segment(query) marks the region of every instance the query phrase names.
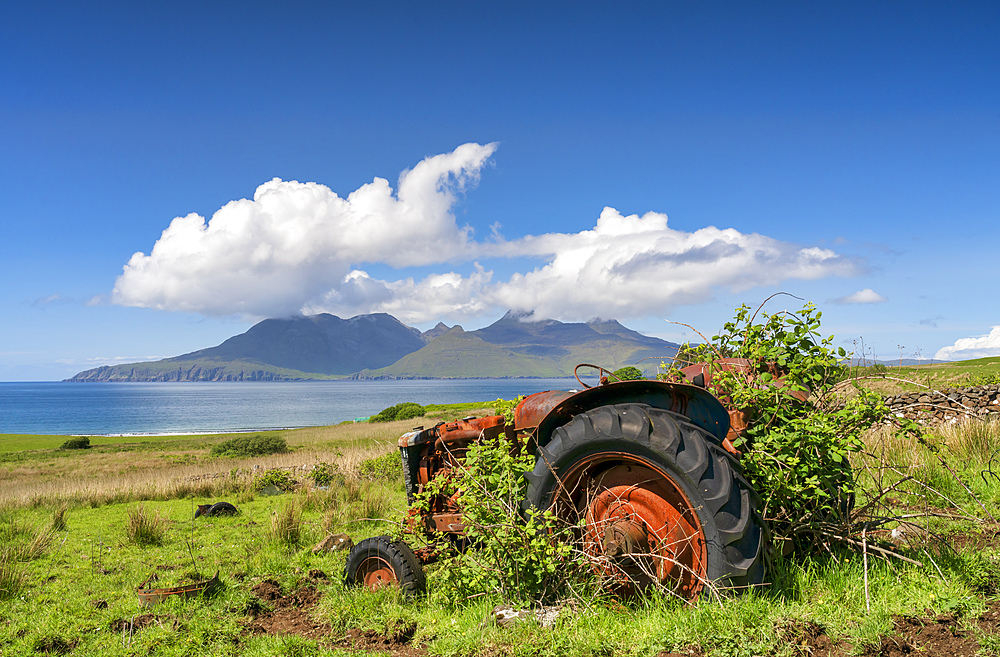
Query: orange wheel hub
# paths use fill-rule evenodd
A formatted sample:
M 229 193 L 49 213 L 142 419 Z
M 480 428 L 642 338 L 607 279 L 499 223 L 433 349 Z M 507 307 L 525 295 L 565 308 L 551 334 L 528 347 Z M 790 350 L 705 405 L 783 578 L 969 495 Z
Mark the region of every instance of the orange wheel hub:
M 388 561 L 376 556 L 372 556 L 365 559 L 358 568 L 357 573 L 357 580 L 362 582 L 366 588 L 374 591 L 384 587 L 397 584 L 398 580 L 392 567 Z
M 688 498 L 670 477 L 657 466 L 632 454 L 606 453 L 593 456 L 577 464 L 563 481 L 571 496 L 576 512 L 585 519 L 583 533 L 585 550 L 600 563 L 603 574 L 611 579 L 616 592 L 624 594 L 634 593 L 656 582 L 684 599 L 695 598 L 706 582 L 707 556 L 705 536 L 700 522 Z

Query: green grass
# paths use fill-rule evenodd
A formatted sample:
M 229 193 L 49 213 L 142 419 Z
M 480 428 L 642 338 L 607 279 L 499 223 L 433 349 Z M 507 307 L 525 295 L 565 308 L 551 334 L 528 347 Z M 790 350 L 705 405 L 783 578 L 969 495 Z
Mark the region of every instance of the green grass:
M 99 368 L 85 371 L 91 373 L 99 369 L 100 380 L 120 381 L 137 380 L 177 380 L 177 371 L 184 373 L 180 380 L 223 380 L 228 376 L 238 379 L 241 375 L 248 381 L 253 380 L 250 373 L 263 373 L 270 376 L 275 380 L 333 380 L 345 378 L 346 375 L 326 375 L 279 367 L 249 360 L 210 358 L 191 360 L 179 358 L 171 358 L 158 361 L 143 362 Z M 133 372 L 137 375 L 136 379 L 131 378 Z M 189 378 L 191 371 L 197 372 Z
M 211 444 L 244 435 L 238 434 L 184 435 L 151 435 L 122 437 L 118 436 L 90 436 L 91 448 L 103 447 L 121 450 L 126 449 L 185 449 Z M 17 452 L 39 451 L 58 449 L 69 437 L 64 435 L 0 434 L 0 454 L 7 454 Z M 279 434 L 284 432 L 257 432 L 265 434 Z
M 595 596 L 565 611 L 554 630 L 528 622 L 506 629 L 492 623 L 493 608 L 504 601 L 492 597 L 438 604 L 427 597 L 407 602 L 391 591 L 348 590 L 340 582 L 345 553 L 313 555 L 309 548 L 329 531 L 346 531 L 356 539 L 387 532 L 386 524 L 357 520 L 369 516 L 371 499 L 383 498 L 383 512 L 398 512 L 404 503 L 398 480 L 390 484 L 353 480 L 348 486 L 239 501 L 240 516 L 193 519 L 195 505 L 214 500 L 195 498 L 146 503 L 149 510 L 165 519 L 162 542 L 139 547 L 126 538 L 132 505 L 118 504 L 95 508 L 73 508 L 66 513 L 68 532 L 58 532 L 34 558 L 16 562 L 17 594 L 0 604 L 0 642 L 12 654 L 31 654 L 43 645 L 75 645 L 73 654 L 103 655 L 342 655 L 326 643 L 300 638 L 244 635 L 245 612 L 252 607 L 251 588 L 265 579 L 275 579 L 290 593 L 310 570 L 320 569 L 331 577 L 318 585 L 323 595 L 316 617 L 331 624 L 334 641 L 355 627 L 390 636 L 414 629 L 414 643 L 427 642 L 430 654 L 577 657 L 616 655 L 642 657 L 699 646 L 705 655 L 790 655 L 795 628 L 808 621 L 819 624 L 831 638 L 863 647 L 891 630 L 893 615 L 935 613 L 977 614 L 983 609 L 984 596 L 1000 587 L 1000 555 L 994 550 L 936 559 L 943 576 L 928 562 L 923 568 L 873 561 L 868 571 L 871 611 L 866 608 L 863 563 L 857 554 L 780 560 L 773 587 L 719 604 L 708 600 L 693 606 L 661 597 L 624 603 Z M 225 587 L 210 599 L 171 600 L 151 610 L 139 609 L 134 588 L 154 573 L 159 586 L 169 586 L 211 576 L 217 569 Z M 38 508 L 0 517 L 0 532 L 11 545 L 26 544 L 51 521 L 53 509 Z M 126 649 L 115 623 L 150 610 L 160 621 L 134 634 Z M 287 522 L 290 508 L 301 533 L 295 541 L 276 537 L 273 525 Z M 435 585 L 435 566 L 429 567 L 430 587 Z
M 463 418 L 472 415 L 479 417 L 494 415 L 493 405 L 494 401 L 485 401 L 483 402 L 476 402 L 453 404 L 430 404 L 425 406 L 425 417 L 440 421 L 441 420 L 449 421 Z
M 706 655 L 794 655 L 798 629 L 806 622 L 816 623 L 834 640 L 844 640 L 860 652 L 891 630 L 894 615 L 950 613 L 972 619 L 1000 594 L 1000 550 L 993 547 L 954 554 L 921 540 L 906 552 L 924 566 L 870 561 L 866 594 L 863 559 L 856 552 L 779 559 L 772 587 L 720 603 L 705 600 L 693 605 L 657 597 L 625 602 L 589 595 L 565 611 L 554 630 L 528 622 L 507 629 L 492 623 L 493 607 L 505 601 L 495 597 L 438 602 L 440 595 L 405 601 L 393 591 L 347 590 L 341 583 L 345 553 L 312 555 L 310 548 L 329 532 L 346 532 L 356 540 L 389 532 L 406 504 L 400 479 L 359 478 L 360 461 L 333 486 L 270 497 L 235 490 L 221 498 L 188 493 L 186 497 L 144 501 L 144 509 L 163 519 L 159 541 L 136 544 L 127 536 L 135 501 L 97 505 L 74 501 L 0 508 L 0 590 L 0 636 L 0 656 L 37 654 L 46 647 L 69 648 L 78 655 L 347 655 L 333 645 L 351 629 L 371 630 L 386 635 L 414 632 L 413 644 L 426 643 L 429 654 L 442 656 L 651 657 L 663 651 L 685 652 L 695 645 Z M 253 586 L 273 578 L 289 593 L 316 568 L 330 576 L 317 585 L 323 596 L 314 614 L 333 628 L 329 641 L 244 634 Z M 1000 445 L 996 425 L 940 436 L 948 463 L 994 516 L 1000 516 L 1000 481 L 980 477 L 990 453 Z M 903 472 L 920 474 L 955 501 L 964 515 L 982 517 L 982 509 L 932 455 L 921 454 L 911 442 L 885 446 Z M 320 446 L 347 451 L 345 446 L 375 443 L 381 454 L 393 451 L 393 434 L 413 422 L 381 425 L 386 433 L 366 434 L 367 426 L 283 433 L 303 455 Z M 171 586 L 210 576 L 219 570 L 224 587 L 210 599 L 171 600 L 151 610 L 139 609 L 134 588 L 155 573 L 158 586 Z M 172 437 L 135 446 L 128 459 L 147 453 L 166 473 L 186 470 L 162 458 L 164 448 L 196 447 L 207 452 L 199 437 Z M 222 499 L 238 505 L 238 516 L 193 519 L 195 505 Z M 946 502 L 908 484 L 895 493 L 902 503 L 946 506 Z M 123 641 L 119 622 L 149 611 L 158 621 Z M 100 446 L 65 456 L 80 464 L 80 477 L 99 459 L 115 455 Z M 940 520 L 933 525 L 940 533 L 980 531 L 981 523 Z M 982 638 L 983 655 L 1000 649 L 995 637 Z M 440 581 L 437 564 L 428 568 L 430 588 Z M 462 415 L 473 409 L 461 406 L 433 409 Z M 52 447 L 44 458 L 55 459 L 58 450 Z
M 408 602 L 391 591 L 346 590 L 340 582 L 344 553 L 314 556 L 307 548 L 321 536 L 319 506 L 302 512 L 303 548 L 268 539 L 268 520 L 301 498 L 292 494 L 283 498 L 260 498 L 241 504 L 241 516 L 192 521 L 193 505 L 206 499 L 177 500 L 156 504 L 154 509 L 169 521 L 163 545 L 139 548 L 123 540 L 128 508 L 124 505 L 72 511 L 70 532 L 51 544 L 44 555 L 22 565 L 27 581 L 15 598 L 1 603 L 0 645 L 7 645 L 11 654 L 32 654 L 34 647 L 54 638 L 76 646 L 74 655 L 225 655 L 338 654 L 313 640 L 244 635 L 241 628 L 251 604 L 250 588 L 265 579 L 276 579 L 287 592 L 303 581 L 304 573 L 318 568 L 332 577 L 318 586 L 324 595 L 316 614 L 332 625 L 334 639 L 357 627 L 391 636 L 415 627 L 414 642 L 427 642 L 433 655 L 651 656 L 665 650 L 682 651 L 697 644 L 709 655 L 787 654 L 788 629 L 808 620 L 820 624 L 831 638 L 870 643 L 890 629 L 893 614 L 930 611 L 972 613 L 982 609 L 982 600 L 961 575 L 977 566 L 957 559 L 941 564 L 947 577 L 939 578 L 932 568 L 892 567 L 877 561 L 869 569 L 871 612 L 866 609 L 861 560 L 853 556 L 837 563 L 829 558 L 779 562 L 780 578 L 774 589 L 741 597 L 722 604 L 707 602 L 692 606 L 660 598 L 625 604 L 600 598 L 567 610 L 553 631 L 528 622 L 508 629 L 491 623 L 493 607 L 504 601 L 486 597 L 455 606 L 431 603 L 426 597 Z M 138 608 L 134 588 L 155 572 L 162 587 L 210 576 L 218 569 L 225 586 L 213 599 L 171 600 L 151 610 L 161 621 L 135 634 L 126 650 L 114 623 L 147 611 Z M 385 531 L 384 525 L 348 522 L 355 538 Z M 26 515 L 28 523 L 42 523 L 46 515 L 41 511 Z
M 161 545 L 164 541 L 166 520 L 156 511 L 147 507 L 143 502 L 129 509 L 127 521 L 124 528 L 126 539 L 130 542 L 142 547 Z
M 56 449 L 67 440 L 67 435 L 45 435 L 23 434 L 0 434 L 0 454 L 33 450 L 49 450 Z M 92 445 L 96 441 L 92 438 Z
M 33 654 L 35 646 L 54 636 L 76 646 L 73 654 L 102 655 L 139 654 L 190 655 L 273 654 L 283 641 L 269 637 L 243 637 L 240 622 L 250 599 L 249 589 L 264 579 L 272 577 L 291 589 L 309 569 L 320 568 L 334 579 L 328 588 L 338 589 L 345 554 L 313 556 L 308 549 L 326 534 L 321 525 L 327 507 L 343 506 L 336 493 L 314 491 L 306 512 L 302 493 L 240 501 L 240 516 L 193 519 L 195 505 L 214 500 L 199 498 L 145 503 L 146 510 L 163 518 L 163 536 L 159 543 L 140 545 L 128 540 L 129 517 L 136 507 L 122 504 L 93 508 L 74 508 L 67 512 L 68 532 L 58 532 L 42 554 L 29 561 L 14 562 L 24 581 L 14 597 L 0 604 L 0 655 Z M 211 576 L 217 569 L 225 587 L 213 599 L 171 600 L 150 610 L 162 621 L 135 634 L 130 648 L 123 651 L 121 632 L 112 630 L 115 620 L 128 619 L 147 611 L 139 608 L 134 588 L 155 573 L 158 586 L 171 586 Z M 14 545 L 30 542 L 34 527 L 48 526 L 53 509 L 38 508 L 0 518 L 0 528 L 14 526 L 8 537 Z M 271 518 L 284 519 L 288 508 L 294 508 L 301 519 L 298 538 L 286 535 L 280 540 L 271 540 Z M 386 531 L 382 523 L 358 522 L 352 517 L 336 528 L 359 537 Z M 404 503 L 401 490 L 381 492 L 392 497 L 396 508 Z M 292 639 L 292 643 L 304 645 L 315 655 L 315 642 Z
M 962 387 L 969 386 L 971 377 L 982 376 L 1000 375 L 1000 357 L 992 357 L 971 360 L 913 366 L 898 366 L 858 368 L 853 368 L 852 373 L 859 376 L 884 374 L 895 379 L 903 379 L 907 381 L 890 380 L 870 381 L 866 385 L 884 394 L 893 394 L 924 389 L 928 387 L 940 389 L 950 387 Z

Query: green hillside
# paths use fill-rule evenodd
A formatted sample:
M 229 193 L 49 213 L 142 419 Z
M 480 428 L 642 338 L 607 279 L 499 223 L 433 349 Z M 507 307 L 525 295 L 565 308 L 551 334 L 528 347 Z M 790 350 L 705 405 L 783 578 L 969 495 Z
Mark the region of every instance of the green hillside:
M 430 344 L 387 367 L 359 372 L 356 378 L 489 378 L 512 377 L 558 377 L 566 375 L 552 358 L 517 353 L 499 345 L 491 344 L 457 327 L 433 340 Z
M 1000 357 L 989 357 L 963 361 L 934 363 L 923 365 L 911 365 L 895 366 L 883 364 L 866 367 L 855 367 L 852 372 L 858 376 L 877 377 L 868 380 L 867 386 L 883 394 L 893 394 L 927 388 L 935 388 L 964 387 L 986 383 L 1000 383 Z
M 190 359 L 179 357 L 156 361 L 135 363 L 124 365 L 101 367 L 83 372 L 73 377 L 73 381 L 88 382 L 93 381 L 116 382 L 148 381 L 157 382 L 182 381 L 282 381 L 336 379 L 344 377 L 313 373 L 278 367 L 250 360 L 229 360 L 222 358 L 212 358 Z
M 387 367 L 359 372 L 356 378 L 467 378 L 536 377 L 556 378 L 572 376 L 575 366 L 582 363 L 598 365 L 613 370 L 626 365 L 633 365 L 644 357 L 666 355 L 664 347 L 658 350 L 641 343 L 605 336 L 580 344 L 564 344 L 558 348 L 527 344 L 509 346 L 490 343 L 480 338 L 476 332 L 467 332 L 457 327 L 415 352 Z M 659 360 L 652 360 L 639 364 L 648 373 L 655 373 Z
M 423 334 L 386 314 L 359 315 L 346 321 L 329 314 L 301 317 L 263 320 L 244 333 L 230 338 L 220 345 L 158 361 L 106 366 L 80 372 L 69 380 L 80 382 L 267 381 L 317 380 L 344 378 L 465 378 L 558 377 L 572 376 L 576 365 L 587 363 L 613 370 L 626 365 L 638 365 L 648 376 L 655 375 L 660 358 L 668 358 L 676 351 L 677 345 L 627 329 L 616 321 L 596 319 L 586 323 L 567 323 L 550 319 L 534 320 L 531 314 L 509 312 L 488 327 L 466 332 L 459 326 L 450 328 L 441 323 Z
M 345 320 L 333 315 L 324 313 L 316 315 L 263 320 L 241 334 L 231 337 L 219 345 L 159 361 L 108 366 L 80 372 L 69 380 L 76 381 L 261 381 L 339 378 L 366 368 L 384 367 L 424 346 L 428 342 L 418 330 L 403 324 L 393 316 L 383 313 L 360 315 Z

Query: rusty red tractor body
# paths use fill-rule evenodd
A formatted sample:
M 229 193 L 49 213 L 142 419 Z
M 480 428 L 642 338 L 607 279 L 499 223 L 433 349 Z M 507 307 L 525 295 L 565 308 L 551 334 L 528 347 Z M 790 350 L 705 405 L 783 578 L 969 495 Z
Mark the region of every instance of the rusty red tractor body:
M 576 392 L 548 391 L 528 396 L 515 408 L 513 424 L 506 424 L 503 416 L 473 417 L 413 430 L 399 438 L 407 496 L 410 502 L 435 478 L 460 465 L 470 445 L 480 439 L 527 434 L 536 457 L 535 469 L 525 474 L 528 484 L 523 508 L 551 509 L 576 521 L 583 517 L 582 539 L 587 552 L 612 560 L 620 557 L 633 589 L 657 584 L 687 599 L 695 598 L 708 588 L 747 588 L 763 583 L 770 549 L 770 534 L 758 511 L 759 497 L 742 476 L 738 453 L 731 441 L 746 424 L 745 415 L 727 407 L 709 391 L 712 370 L 747 368 L 747 362 L 733 359 L 710 367 L 696 365 L 682 370 L 685 383 L 644 380 L 605 383 Z M 394 582 L 414 593 L 424 586 L 421 562 L 434 558 L 428 551 L 415 553 L 403 542 L 380 537 L 359 542 L 347 558 L 346 581 L 375 587 Z M 465 526 L 459 501 L 439 494 L 417 519 L 426 529 L 454 537 L 460 545 Z M 637 555 L 645 555 L 644 567 L 629 567 Z

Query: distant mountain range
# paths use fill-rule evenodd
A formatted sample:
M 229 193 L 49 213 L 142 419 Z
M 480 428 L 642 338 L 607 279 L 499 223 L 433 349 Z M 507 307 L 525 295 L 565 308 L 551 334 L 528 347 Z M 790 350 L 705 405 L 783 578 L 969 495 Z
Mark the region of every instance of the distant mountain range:
M 382 313 L 361 315 L 346 320 L 329 314 L 264 320 L 217 346 L 157 361 L 100 367 L 75 374 L 69 381 L 282 381 L 323 379 L 564 377 L 571 376 L 577 363 L 590 363 L 612 369 L 636 364 L 653 373 L 659 361 L 638 362 L 647 357 L 672 357 L 679 345 L 633 331 L 612 320 L 595 320 L 585 323 L 565 323 L 554 320 L 533 321 L 530 315 L 509 313 L 490 326 L 474 331 L 464 331 L 461 326 L 448 327 L 442 323 L 425 332 L 404 325 L 391 315 Z
M 850 358 L 850 364 L 852 367 L 861 366 L 871 366 L 878 364 L 888 366 L 894 366 L 903 367 L 943 363 L 948 361 L 937 360 L 929 358 L 920 359 L 908 358 L 898 359 L 877 360 L 858 358 Z

